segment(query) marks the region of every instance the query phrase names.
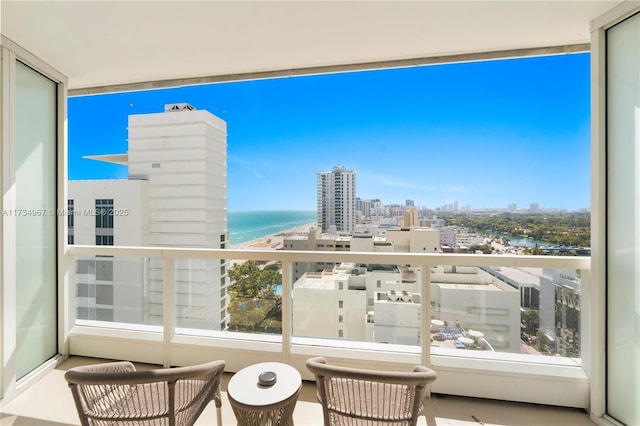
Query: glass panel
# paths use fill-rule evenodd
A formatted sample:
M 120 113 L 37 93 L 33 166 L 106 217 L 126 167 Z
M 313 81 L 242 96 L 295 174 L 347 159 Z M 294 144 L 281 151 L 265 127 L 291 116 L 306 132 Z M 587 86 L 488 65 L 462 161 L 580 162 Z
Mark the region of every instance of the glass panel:
M 257 334 L 281 335 L 282 329 L 281 293 L 282 274 L 280 262 L 232 260 L 211 260 L 190 259 L 177 261 L 177 282 L 178 302 L 177 323 L 181 334 L 202 334 L 202 331 L 227 331 Z
M 477 351 L 573 358 L 576 364 L 580 365 L 580 304 L 581 280 L 579 271 L 544 268 L 454 266 L 435 266 L 431 271 L 431 327 L 432 349 L 434 353 L 449 353 L 448 349 L 472 349 Z
M 607 224 L 607 302 L 608 306 L 607 343 L 607 368 L 608 378 L 607 399 L 608 413 L 624 424 L 640 424 L 640 366 L 637 362 L 640 358 L 638 316 L 640 309 L 640 213 L 640 177 L 640 15 L 635 15 L 607 31 Z
M 163 272 L 161 260 L 139 257 L 83 256 L 76 259 L 75 277 L 76 283 L 76 316 L 79 324 L 84 320 L 109 322 L 113 326 L 121 327 L 125 324 L 130 324 L 124 328 L 136 328 L 135 325 L 154 326 L 162 326 L 163 322 Z
M 227 329 L 229 320 L 227 312 L 227 286 L 226 261 L 217 259 L 212 260 L 206 259 L 177 259 L 176 264 L 176 298 L 177 304 L 176 319 L 177 327 L 181 329 L 178 333 L 190 334 L 189 329 L 218 331 Z
M 566 365 L 580 365 L 580 316 L 581 272 L 574 270 L 542 268 L 484 267 L 452 265 L 431 267 L 431 325 L 424 335 L 430 335 L 432 353 L 440 355 L 460 355 L 487 358 L 532 361 L 531 355 L 556 359 L 544 361 Z M 293 338 L 315 338 L 403 346 L 409 351 L 418 351 L 421 343 L 422 288 L 420 267 L 405 265 L 380 265 L 345 263 L 334 265 L 323 263 L 293 263 L 295 280 L 293 288 Z
M 57 324 L 56 319 L 56 127 L 56 83 L 17 61 L 16 66 L 16 133 L 15 156 L 16 232 L 17 331 L 15 360 L 18 378 L 23 376 L 56 353 Z
M 282 267 L 281 262 L 247 261 L 234 263 L 229 271 L 230 283 L 230 314 L 231 320 L 230 329 L 236 331 L 244 331 L 258 333 L 282 334 Z
M 418 350 L 421 338 L 421 299 L 418 269 L 404 265 L 343 263 L 334 265 L 318 263 L 294 263 L 293 267 L 295 280 L 293 287 L 293 337 L 317 338 L 360 342 L 411 346 Z

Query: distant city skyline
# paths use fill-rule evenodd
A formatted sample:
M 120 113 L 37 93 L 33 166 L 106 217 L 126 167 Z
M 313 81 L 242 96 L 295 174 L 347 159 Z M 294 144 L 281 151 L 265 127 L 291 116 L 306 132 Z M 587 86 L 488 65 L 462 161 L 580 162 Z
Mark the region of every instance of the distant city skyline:
M 69 179 L 126 178 L 126 167 L 86 160 L 82 156 L 127 152 L 127 115 L 162 112 L 165 104 L 185 102 L 214 114 L 228 122 L 228 210 L 316 210 L 316 173 L 330 171 L 337 163 L 357 172 L 356 196 L 365 199 L 379 198 L 385 204 L 404 204 L 406 199 L 414 200 L 416 205 L 433 209 L 455 202 L 473 209 L 505 208 L 512 203 L 523 209 L 534 203 L 541 208 L 581 209 L 590 207 L 590 152 L 589 53 L 371 71 L 225 83 L 149 91 L 69 98 Z

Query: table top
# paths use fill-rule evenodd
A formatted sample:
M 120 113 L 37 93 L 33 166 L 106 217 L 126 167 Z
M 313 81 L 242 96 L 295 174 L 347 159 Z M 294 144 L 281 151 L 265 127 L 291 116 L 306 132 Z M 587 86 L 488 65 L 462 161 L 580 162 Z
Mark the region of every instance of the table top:
M 261 406 L 274 404 L 285 400 L 293 395 L 300 387 L 302 382 L 300 373 L 294 368 L 286 364 L 275 362 L 268 362 L 251 365 L 239 371 L 232 376 L 228 384 L 227 391 L 230 396 L 235 400 L 246 405 Z M 274 372 L 277 377 L 276 383 L 269 387 L 258 385 L 258 379 L 260 374 L 267 371 Z

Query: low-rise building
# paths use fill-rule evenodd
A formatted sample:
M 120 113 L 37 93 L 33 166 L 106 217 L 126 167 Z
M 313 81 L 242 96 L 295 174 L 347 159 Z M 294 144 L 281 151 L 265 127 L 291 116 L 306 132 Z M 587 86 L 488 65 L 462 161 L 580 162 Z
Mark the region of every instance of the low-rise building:
M 294 336 L 343 339 L 370 342 L 416 345 L 420 344 L 421 296 L 420 269 L 405 266 L 387 265 L 359 265 L 351 263 L 344 263 L 320 273 L 306 273 L 293 284 Z M 520 352 L 520 320 L 519 291 L 476 267 L 438 267 L 431 270 L 431 315 L 446 322 L 449 326 L 482 332 L 489 347 L 505 352 Z M 320 303 L 324 306 L 322 310 L 312 309 Z
M 373 318 L 369 320 L 373 323 L 373 341 L 377 343 L 384 343 L 420 346 L 421 308 L 421 299 L 420 294 L 407 291 L 399 291 L 391 290 L 386 292 L 376 292 L 374 300 Z
M 293 285 L 293 336 L 300 337 L 343 339 L 358 341 L 365 341 L 366 301 L 366 291 L 363 286 L 353 285 L 350 289 L 349 282 L 352 275 L 350 270 L 337 268 L 332 271 L 317 273 L 307 272 Z M 318 309 L 319 305 L 323 309 Z
M 285 250 L 322 251 L 380 252 L 394 252 L 434 253 L 440 251 L 438 230 L 427 228 L 406 228 L 394 230 L 388 230 L 383 234 L 377 226 L 368 227 L 359 227 L 359 232 L 348 235 L 341 235 L 329 233 L 321 233 L 319 228 L 312 227 L 307 235 L 298 235 L 285 238 L 282 245 Z M 294 280 L 301 278 L 307 272 L 320 272 L 333 268 L 334 263 L 312 262 L 294 262 L 293 266 Z
M 552 348 L 562 356 L 574 357 L 580 354 L 581 282 L 581 278 L 575 270 L 565 270 L 545 268 L 540 281 L 541 292 L 540 297 L 540 328 L 550 341 Z
M 520 302 L 519 291 L 507 284 L 477 267 L 453 266 L 433 267 L 431 273 L 431 313 L 433 317 L 446 322 L 448 325 L 481 331 L 490 345 L 498 351 L 520 353 Z

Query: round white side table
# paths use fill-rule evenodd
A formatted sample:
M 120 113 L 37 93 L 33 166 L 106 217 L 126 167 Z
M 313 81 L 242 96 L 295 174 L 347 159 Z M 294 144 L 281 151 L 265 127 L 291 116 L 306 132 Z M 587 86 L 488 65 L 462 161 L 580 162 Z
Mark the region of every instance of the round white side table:
M 293 425 L 293 412 L 301 387 L 302 382 L 300 373 L 294 368 L 286 364 L 275 362 L 267 362 L 252 365 L 241 370 L 234 374 L 228 384 L 227 391 L 230 402 L 239 425 L 243 426 L 278 425 Z M 274 385 L 260 385 L 259 380 L 260 374 L 267 372 L 275 373 L 276 379 Z

